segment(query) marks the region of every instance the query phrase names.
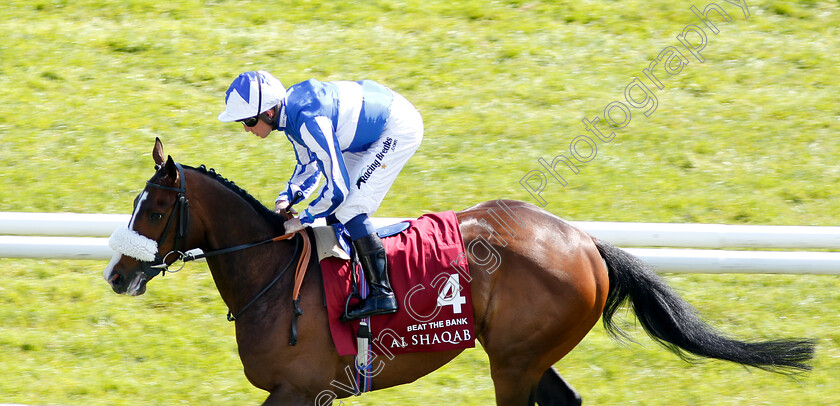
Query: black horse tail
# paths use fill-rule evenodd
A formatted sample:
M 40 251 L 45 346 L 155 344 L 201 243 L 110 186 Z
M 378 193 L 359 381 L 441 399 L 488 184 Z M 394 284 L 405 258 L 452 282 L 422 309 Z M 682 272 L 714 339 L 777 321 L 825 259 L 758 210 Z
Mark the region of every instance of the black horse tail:
M 645 331 L 657 342 L 687 361 L 693 361 L 697 357 L 716 358 L 784 374 L 791 374 L 812 369 L 806 362 L 813 358 L 815 339 L 785 339 L 757 342 L 744 342 L 729 338 L 701 320 L 694 308 L 675 293 L 660 277 L 638 258 L 612 245 L 596 239 L 596 245 L 608 268 L 610 286 L 603 317 L 603 323 L 609 334 L 618 339 L 630 337 L 614 323 L 613 317 L 622 304 L 628 301 Z

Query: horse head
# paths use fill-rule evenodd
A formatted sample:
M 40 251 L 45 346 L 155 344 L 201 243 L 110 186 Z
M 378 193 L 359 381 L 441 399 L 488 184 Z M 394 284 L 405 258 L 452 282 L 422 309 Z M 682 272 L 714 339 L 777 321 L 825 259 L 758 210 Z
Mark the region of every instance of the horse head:
M 146 186 L 135 200 L 133 213 L 127 227 L 115 230 L 108 242 L 115 253 L 102 275 L 116 293 L 135 296 L 145 293 L 147 282 L 178 260 L 183 260 L 188 245 L 189 207 L 186 191 L 186 180 L 183 168 L 169 157 L 165 161 L 161 141 L 156 139 L 153 155 L 157 171 L 147 182 Z

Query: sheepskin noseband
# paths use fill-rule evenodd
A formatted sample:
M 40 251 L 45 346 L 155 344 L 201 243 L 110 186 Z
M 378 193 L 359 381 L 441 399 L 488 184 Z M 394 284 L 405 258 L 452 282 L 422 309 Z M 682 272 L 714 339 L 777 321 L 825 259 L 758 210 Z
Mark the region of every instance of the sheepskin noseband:
M 109 247 L 116 252 L 144 262 L 153 262 L 158 251 L 158 246 L 157 242 L 139 234 L 139 233 L 126 227 L 121 228 L 117 228 L 109 238 Z

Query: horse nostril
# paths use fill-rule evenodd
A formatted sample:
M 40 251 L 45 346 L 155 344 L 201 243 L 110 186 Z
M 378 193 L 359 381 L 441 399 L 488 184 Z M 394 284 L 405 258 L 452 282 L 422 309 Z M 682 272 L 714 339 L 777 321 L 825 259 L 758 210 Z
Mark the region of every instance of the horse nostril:
M 114 287 L 118 287 L 122 285 L 123 279 L 121 275 L 119 274 L 114 274 L 111 279 L 111 282 Z

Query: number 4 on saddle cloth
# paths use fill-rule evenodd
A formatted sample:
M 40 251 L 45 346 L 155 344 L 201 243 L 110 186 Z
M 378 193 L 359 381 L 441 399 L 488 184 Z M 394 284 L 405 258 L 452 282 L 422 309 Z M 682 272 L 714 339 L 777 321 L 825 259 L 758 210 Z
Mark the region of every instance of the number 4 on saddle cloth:
M 415 220 L 408 220 L 406 225 L 400 224 L 379 231 L 387 253 L 391 285 L 399 303 L 398 313 L 370 317 L 367 322 L 370 329 L 370 351 L 377 355 L 394 355 L 411 352 L 444 351 L 474 347 L 474 325 L 469 273 L 463 241 L 455 212 L 427 214 Z M 357 354 L 356 341 L 360 320 L 341 322 L 347 300 L 353 292 L 353 277 L 349 260 L 327 256 L 320 261 L 331 334 L 339 356 Z M 318 251 L 323 253 L 323 241 L 318 240 Z M 364 274 L 357 266 L 356 280 Z M 352 246 L 345 240 L 341 245 L 346 249 Z M 356 298 L 351 298 L 350 307 L 355 305 Z

